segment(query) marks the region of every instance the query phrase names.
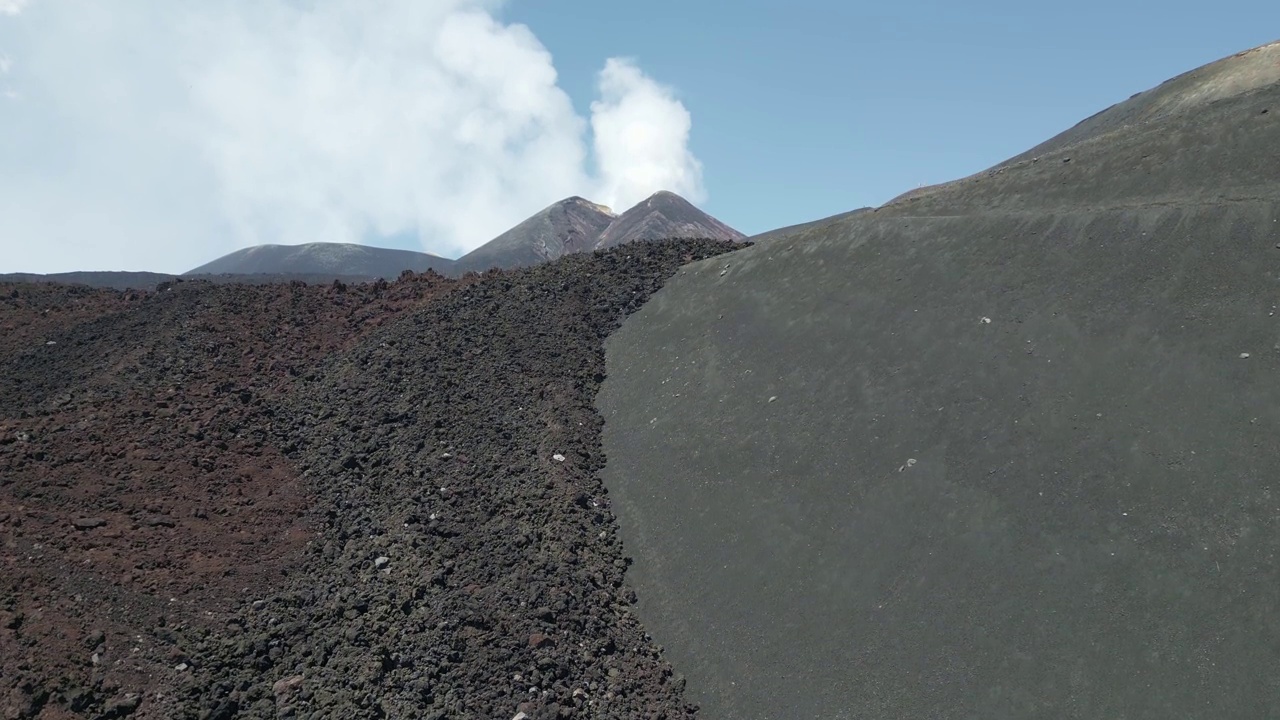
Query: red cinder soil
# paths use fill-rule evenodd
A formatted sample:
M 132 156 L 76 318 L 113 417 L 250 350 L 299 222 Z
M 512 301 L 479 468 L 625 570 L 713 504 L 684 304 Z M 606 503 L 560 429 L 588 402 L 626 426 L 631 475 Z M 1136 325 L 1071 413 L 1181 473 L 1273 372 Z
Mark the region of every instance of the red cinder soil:
M 453 288 L 457 282 L 426 274 L 390 283 L 350 286 L 166 284 L 155 292 L 115 291 L 51 285 L 0 286 L 0 594 L 0 717 L 122 716 L 166 686 L 158 671 L 193 663 L 173 641 L 173 630 L 221 623 L 224 609 L 266 593 L 286 579 L 310 533 L 305 519 L 308 497 L 293 466 L 265 436 L 273 399 L 330 354 L 399 315 Z

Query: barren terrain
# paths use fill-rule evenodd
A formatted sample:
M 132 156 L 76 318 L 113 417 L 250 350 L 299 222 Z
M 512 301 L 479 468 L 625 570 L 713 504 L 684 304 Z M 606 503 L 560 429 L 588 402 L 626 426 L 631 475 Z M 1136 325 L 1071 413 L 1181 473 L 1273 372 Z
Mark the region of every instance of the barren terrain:
M 633 601 L 607 493 L 601 483 L 600 421 L 591 404 L 603 374 L 603 338 L 683 264 L 733 247 L 728 243 L 687 241 L 639 245 L 526 270 L 449 280 L 429 273 L 368 285 L 166 283 L 154 291 L 116 291 L 33 284 L 0 287 L 0 707 L 0 717 L 356 718 L 685 717 L 694 711 L 682 698 L 682 684 L 628 610 Z

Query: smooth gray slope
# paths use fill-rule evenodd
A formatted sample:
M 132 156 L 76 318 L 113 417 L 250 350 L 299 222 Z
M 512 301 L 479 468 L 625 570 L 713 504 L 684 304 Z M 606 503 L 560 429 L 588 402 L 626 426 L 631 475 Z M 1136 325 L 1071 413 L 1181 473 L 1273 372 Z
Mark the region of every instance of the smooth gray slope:
M 803 231 L 810 231 L 841 222 L 861 213 L 872 211 L 876 208 L 865 207 L 817 220 L 783 227 L 757 234 L 748 238 L 749 242 L 756 243 L 767 242 L 796 235 Z
M 184 275 L 230 275 L 264 274 L 356 276 L 395 279 L 405 270 L 423 272 L 430 269 L 445 275 L 452 272 L 453 261 L 425 253 L 344 243 L 312 243 L 292 246 L 278 245 L 263 245 L 239 250 L 189 271 Z
M 1108 130 L 1028 159 L 797 235 L 688 267 L 612 337 L 600 407 L 605 416 L 606 477 L 630 555 L 640 618 L 683 673 L 706 718 L 1235 718 L 1280 716 L 1280 201 L 1280 86 L 1271 83 L 1139 123 L 1094 121 Z M 1235 60 L 1237 73 L 1260 72 L 1255 53 Z
M 625 212 L 611 223 L 601 234 L 594 244 L 594 249 L 605 249 L 630 242 L 674 238 L 705 238 L 732 241 L 742 241 L 746 236 L 699 209 L 677 194 L 666 191 L 659 191 Z
M 1011 163 L 1033 158 L 1044 153 L 1056 151 L 1076 143 L 1101 137 L 1111 132 L 1136 125 L 1155 122 L 1170 116 L 1197 112 L 1221 100 L 1228 100 L 1253 91 L 1266 88 L 1280 81 L 1280 41 L 1245 51 L 1173 78 L 1155 88 L 1138 94 L 1079 123 L 1071 129 L 1012 159 Z
M 600 235 L 617 216 L 608 208 L 576 196 L 558 202 L 544 209 L 498 237 L 457 260 L 456 264 L 459 272 L 475 271 L 480 272 L 496 267 L 506 269 L 536 265 L 572 253 L 591 249 Z
M 1241 53 L 1184 74 L 1095 115 L 1039 145 L 992 168 L 957 181 L 909 191 L 885 205 L 899 214 L 943 214 L 968 208 L 994 210 L 1015 207 L 1055 207 L 1062 204 L 1098 206 L 1143 201 L 1192 199 L 1198 201 L 1234 197 L 1236 185 L 1247 187 L 1274 180 L 1276 148 L 1256 147 L 1264 155 L 1239 162 L 1241 158 L 1217 152 L 1216 144 L 1223 141 L 1252 142 L 1245 136 L 1276 119 L 1270 99 L 1280 78 L 1280 45 L 1279 41 Z M 1176 169 L 1161 167 L 1169 161 L 1178 164 Z

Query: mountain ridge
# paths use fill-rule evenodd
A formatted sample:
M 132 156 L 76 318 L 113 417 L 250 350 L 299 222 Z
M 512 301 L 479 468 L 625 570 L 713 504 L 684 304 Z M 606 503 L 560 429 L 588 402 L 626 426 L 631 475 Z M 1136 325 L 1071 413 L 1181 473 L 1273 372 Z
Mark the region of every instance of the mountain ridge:
M 732 228 L 701 210 L 679 195 L 668 191 L 659 191 L 616 218 L 601 234 L 592 249 L 600 250 L 631 242 L 679 237 L 690 238 L 696 237 L 739 242 L 745 239 L 746 235 Z
M 551 204 L 486 243 L 454 260 L 422 252 L 349 243 L 264 244 L 236 250 L 178 275 L 144 272 L 80 271 L 51 274 L 15 273 L 0 276 L 0 282 L 56 282 L 122 289 L 144 288 L 175 278 L 211 280 L 217 282 L 260 282 L 270 278 L 277 281 L 300 280 L 310 282 L 393 280 L 406 270 L 421 273 L 429 270 L 451 277 L 497 268 L 510 269 L 541 264 L 572 254 L 600 250 L 634 241 L 676 238 L 694 238 L 740 242 L 747 237 L 670 191 L 658 191 L 620 215 L 608 207 L 576 195 Z
M 393 279 L 406 269 L 421 272 L 430 269 L 450 277 L 493 269 L 512 269 L 540 264 L 572 254 L 605 249 L 630 242 L 681 237 L 741 242 L 747 236 L 703 211 L 671 191 L 658 191 L 619 215 L 609 207 L 575 195 L 549 205 L 488 242 L 453 260 L 420 252 L 335 243 L 313 243 L 299 246 L 261 245 L 239 250 L 188 271 L 184 276 L 275 274 L 322 276 L 328 274 Z
M 546 207 L 490 241 L 458 258 L 454 263 L 460 272 L 475 271 L 480 272 L 495 267 L 507 268 L 538 264 L 569 254 L 589 249 L 599 235 L 617 216 L 611 209 L 578 196 L 572 196 Z
M 494 267 L 507 269 L 526 266 L 559 258 L 569 254 L 605 249 L 629 242 L 673 238 L 701 238 L 739 242 L 747 236 L 706 213 L 678 195 L 669 191 L 658 191 L 617 216 L 607 207 L 575 196 L 551 205 L 500 236 L 458 259 L 457 266 L 460 271 L 482 271 Z M 569 241 L 547 242 L 548 236 L 559 238 L 569 237 Z

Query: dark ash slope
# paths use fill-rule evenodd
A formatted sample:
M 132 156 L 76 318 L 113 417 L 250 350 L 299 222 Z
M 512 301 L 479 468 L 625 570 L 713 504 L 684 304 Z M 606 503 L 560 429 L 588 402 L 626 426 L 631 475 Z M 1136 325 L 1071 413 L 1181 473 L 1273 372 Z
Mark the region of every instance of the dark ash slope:
M 1245 80 L 1275 72 L 1274 49 L 1262 49 L 1171 85 L 1159 112 L 1099 116 L 1084 130 L 971 178 L 917 192 L 891 204 L 690 267 L 610 339 L 609 379 L 601 394 L 610 462 L 606 472 L 630 554 L 640 617 L 682 673 L 707 718 L 1168 718 L 1269 717 L 1280 711 L 1280 537 L 1274 481 L 1280 449 L 1280 249 L 1280 85 Z
M 823 227 L 835 225 L 859 214 L 874 211 L 873 207 L 865 207 L 817 220 L 770 230 L 750 237 L 749 240 L 754 244 L 770 242 L 774 240 L 798 235 L 802 232 L 812 231 Z

